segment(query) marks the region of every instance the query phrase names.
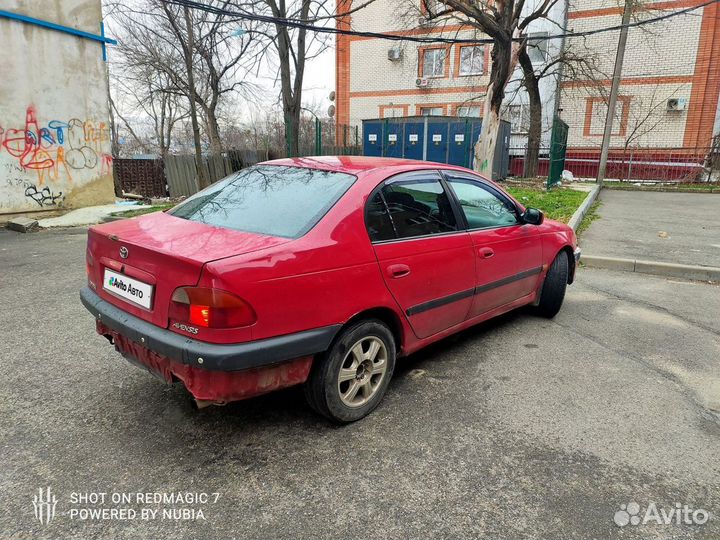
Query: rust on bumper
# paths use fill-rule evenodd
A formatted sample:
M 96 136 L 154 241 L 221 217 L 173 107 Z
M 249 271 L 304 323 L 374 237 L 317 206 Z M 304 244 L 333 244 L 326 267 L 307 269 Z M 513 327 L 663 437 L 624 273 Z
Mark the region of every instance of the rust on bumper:
M 131 362 L 139 365 L 171 384 L 180 380 L 196 400 L 219 402 L 230 402 L 249 398 L 305 382 L 309 374 L 313 357 L 307 356 L 270 366 L 239 371 L 211 371 L 174 361 L 151 350 L 129 339 L 96 320 L 97 332 L 102 335 L 111 338 L 116 350 Z

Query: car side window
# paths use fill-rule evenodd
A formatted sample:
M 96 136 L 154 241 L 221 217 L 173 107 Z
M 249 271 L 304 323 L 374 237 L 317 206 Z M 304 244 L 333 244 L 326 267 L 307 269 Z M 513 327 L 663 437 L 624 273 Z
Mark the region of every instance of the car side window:
M 395 231 L 389 212 L 380 192 L 378 190 L 367 203 L 366 218 L 366 223 L 369 235 L 372 242 L 377 242 L 396 238 Z
M 454 213 L 448 195 L 438 179 L 421 179 L 401 180 L 387 183 L 381 191 L 398 239 L 409 238 L 451 232 L 458 229 Z
M 460 178 L 449 178 L 448 182 L 456 196 L 467 220 L 469 229 L 493 228 L 514 225 L 519 223 L 516 209 L 509 201 L 498 196 L 480 184 L 471 180 Z

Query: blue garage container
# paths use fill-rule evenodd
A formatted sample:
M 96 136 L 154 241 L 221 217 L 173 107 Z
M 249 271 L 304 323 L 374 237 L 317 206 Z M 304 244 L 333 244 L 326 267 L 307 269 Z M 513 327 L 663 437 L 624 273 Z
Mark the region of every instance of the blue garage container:
M 482 120 L 478 118 L 464 118 L 440 116 L 415 116 L 407 117 L 363 120 L 363 154 L 367 156 L 403 157 L 408 159 L 425 160 L 462 166 L 472 168 L 474 161 L 474 146 L 478 139 L 482 128 Z M 504 179 L 508 173 L 509 157 L 510 123 L 502 121 L 493 166 L 493 179 Z

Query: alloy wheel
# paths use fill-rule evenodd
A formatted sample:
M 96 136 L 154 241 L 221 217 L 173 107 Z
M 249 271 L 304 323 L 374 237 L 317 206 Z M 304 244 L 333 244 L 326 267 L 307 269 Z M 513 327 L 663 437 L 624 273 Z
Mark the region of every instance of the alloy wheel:
M 338 388 L 340 399 L 348 407 L 359 407 L 367 403 L 376 393 L 380 387 L 386 373 L 388 362 L 387 348 L 382 340 L 373 336 L 368 336 L 357 341 L 350 349 L 343 360 L 338 376 Z

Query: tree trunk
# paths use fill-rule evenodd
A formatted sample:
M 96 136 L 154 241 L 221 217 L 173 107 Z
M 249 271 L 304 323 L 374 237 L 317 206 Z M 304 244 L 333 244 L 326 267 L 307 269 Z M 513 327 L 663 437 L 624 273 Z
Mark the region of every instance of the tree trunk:
M 216 114 L 214 108 L 210 107 L 206 112 L 207 120 L 207 133 L 210 146 L 210 150 L 213 155 L 220 155 L 223 151 L 223 146 Z
M 289 157 L 295 157 L 299 156 L 300 118 L 300 108 L 293 99 L 291 105 L 287 106 L 284 115 L 286 135 L 286 141 Z
M 194 46 L 192 25 L 190 15 L 189 7 L 184 7 L 184 14 L 187 34 L 187 46 L 183 48 L 188 80 L 190 114 L 192 127 L 195 155 L 195 162 L 199 188 L 200 190 L 204 189 L 210 185 L 210 183 L 204 167 L 196 105 L 196 90 L 194 81 L 193 64 L 193 58 L 192 60 Z
M 505 94 L 505 90 L 514 66 L 512 41 L 510 35 L 506 39 L 500 40 L 496 39 L 492 51 L 492 66 L 490 74 L 490 80 L 485 98 L 483 122 L 480 138 L 475 147 L 475 170 L 491 178 L 500 125 L 500 110 Z
M 297 31 L 297 46 L 293 48 L 292 37 L 286 26 L 276 24 L 277 37 L 275 43 L 278 53 L 280 69 L 281 91 L 285 129 L 286 148 L 289 157 L 299 156 L 300 112 L 302 105 L 302 85 L 304 73 L 306 50 L 306 29 L 300 27 Z M 271 8 L 274 17 L 287 18 L 286 6 L 284 0 L 277 3 L 272 0 L 266 0 L 266 4 Z M 302 0 L 299 19 L 303 21 L 307 20 L 311 2 L 310 0 Z M 294 61 L 295 73 L 293 78 L 291 71 L 291 61 Z
M 523 85 L 528 93 L 530 109 L 530 122 L 528 134 L 528 145 L 525 157 L 523 175 L 527 178 L 532 178 L 537 176 L 538 172 L 540 147 L 542 132 L 542 105 L 539 88 L 539 81 L 535 73 L 534 68 L 524 46 L 519 54 L 519 62 L 523 71 Z
M 492 167 L 494 160 L 495 151 L 497 138 L 499 133 L 500 121 L 499 111 L 490 106 L 492 90 L 488 87 L 488 92 L 485 103 L 481 134 L 478 142 L 475 146 L 475 158 L 474 169 L 492 179 Z

